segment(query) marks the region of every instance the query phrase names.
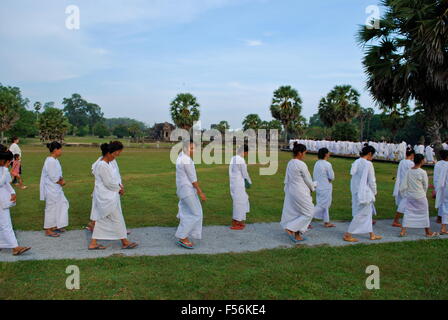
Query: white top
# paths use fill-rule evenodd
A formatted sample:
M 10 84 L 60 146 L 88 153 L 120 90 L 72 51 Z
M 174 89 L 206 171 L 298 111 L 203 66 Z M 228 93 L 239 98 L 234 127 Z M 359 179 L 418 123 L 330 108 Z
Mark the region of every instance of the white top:
M 445 194 L 447 194 L 448 176 L 448 161 L 443 160 L 438 162 L 436 166 L 437 168 L 437 178 L 436 175 L 436 170 L 434 170 L 434 185 L 436 192 L 436 207 L 437 209 L 441 207 L 442 203 L 444 202 L 446 198 Z
M 233 157 L 232 156 L 229 167 L 230 189 L 239 188 L 245 189 L 245 184 L 244 180 L 246 179 L 251 184 L 253 183 L 252 182 L 249 175 L 247 170 L 247 166 L 244 158 L 239 155 L 237 155 Z
M 56 183 L 63 177 L 62 169 L 59 160 L 49 156 L 45 160 L 41 175 L 40 186 L 40 200 L 45 201 L 50 195 L 50 197 L 54 195 L 59 194 L 62 189 L 62 186 Z
M 11 181 L 12 181 L 9 171 L 6 167 L 0 167 L 0 209 L 7 209 L 15 205 L 15 202 L 11 202 L 11 195 L 16 193 L 15 192 L 15 191 L 11 185 Z
M 375 173 L 374 168 L 372 162 L 367 160 L 363 158 L 358 158 L 352 165 L 351 171 L 350 173 L 352 177 L 351 180 L 351 193 L 360 204 L 367 204 L 375 201 L 375 197 L 377 193 L 377 189 Z
M 196 174 L 195 165 L 192 159 L 187 155 L 181 152 L 178 157 L 176 163 L 176 179 L 177 195 L 179 199 L 183 199 L 192 195 L 196 194 L 196 190 L 193 186 L 193 183 L 197 182 L 197 178 Z
M 116 174 L 119 181 L 119 184 L 122 185 L 122 180 L 119 168 L 116 159 L 115 159 L 108 163 L 114 168 Z M 102 160 L 103 156 L 100 156 L 97 161 L 92 165 L 92 173 L 94 176 L 94 169 L 97 164 Z
M 309 193 L 315 191 L 315 184 L 312 179 L 307 167 L 306 163 L 300 160 L 296 159 L 292 159 L 288 163 L 284 182 L 285 186 L 289 191 L 293 193 L 297 192 L 297 194 L 304 193 Z
M 398 167 L 396 179 L 393 194 L 396 198 L 399 194 L 400 187 L 402 182 L 403 181 L 408 170 L 410 170 L 415 165 L 413 161 L 412 160 L 404 159 L 405 160 L 401 160 Z
M 21 150 L 17 143 L 12 143 L 9 148 L 9 152 L 10 151 L 14 154 L 12 155 L 19 154 L 21 159 L 22 156 L 21 151 Z
M 416 169 L 412 169 L 408 171 L 402 184 L 400 188 L 400 192 L 404 194 L 408 197 L 414 199 L 420 199 L 426 197 L 428 189 L 428 177 L 426 171 L 420 168 Z
M 314 181 L 317 183 L 317 187 L 315 187 L 319 190 L 326 190 L 331 188 L 332 187 L 332 183 L 330 182 L 334 181 L 335 177 L 335 176 L 331 163 L 325 160 L 318 160 L 315 164 L 313 174 Z
M 119 191 L 121 190 L 120 186 L 120 182 L 117 174 L 114 165 L 101 160 L 96 162 L 93 167 L 93 173 L 95 176 L 95 185 L 93 193 L 93 206 L 91 216 L 95 221 L 100 219 L 109 215 L 120 206 L 120 198 Z

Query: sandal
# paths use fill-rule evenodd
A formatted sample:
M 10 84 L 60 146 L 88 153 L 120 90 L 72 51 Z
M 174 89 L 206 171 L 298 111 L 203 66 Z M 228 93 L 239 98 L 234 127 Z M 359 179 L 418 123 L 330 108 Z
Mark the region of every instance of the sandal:
M 105 250 L 107 247 L 100 245 L 98 245 L 92 248 L 89 247 L 88 250 Z
M 14 252 L 13 250 L 13 255 L 16 256 L 22 255 L 24 253 L 30 250 L 32 248 L 30 247 L 21 247 L 18 251 Z
M 60 229 L 55 229 L 54 232 L 57 233 L 62 234 L 60 233 L 65 233 L 66 231 L 66 229 L 62 228 Z
M 348 237 L 343 237 L 343 239 L 344 241 L 354 243 L 359 242 L 359 240 L 353 237 L 347 238 Z
M 132 242 L 127 245 L 123 247 L 122 245 L 122 249 L 126 250 L 129 249 L 133 249 L 137 247 L 138 245 L 137 243 L 133 242 Z
M 435 237 L 440 236 L 440 233 L 436 232 L 432 232 L 431 234 L 427 234 L 426 237 L 431 238 Z
M 336 225 L 329 223 L 331 224 L 327 224 L 323 226 L 326 228 L 332 228 L 336 227 Z
M 179 240 L 179 241 L 176 242 L 176 244 L 177 244 L 184 248 L 189 249 L 194 249 L 194 245 L 190 242 L 189 243 L 185 243 Z
M 395 223 L 395 221 L 392 225 L 392 227 L 394 227 L 401 228 L 402 226 L 403 225 L 399 223 Z
M 375 235 L 374 238 L 370 238 L 371 241 L 374 241 L 383 239 L 383 237 L 378 235 Z
M 50 237 L 54 237 L 55 238 L 60 237 L 60 234 L 55 232 L 54 232 L 50 234 L 46 234 L 46 236 Z

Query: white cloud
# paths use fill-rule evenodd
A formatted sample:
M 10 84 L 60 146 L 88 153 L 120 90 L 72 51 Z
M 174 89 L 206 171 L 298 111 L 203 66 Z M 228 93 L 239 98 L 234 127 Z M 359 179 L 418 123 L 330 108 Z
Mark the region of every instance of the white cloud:
M 253 47 L 262 46 L 263 44 L 264 43 L 260 40 L 247 40 L 245 41 L 247 46 Z

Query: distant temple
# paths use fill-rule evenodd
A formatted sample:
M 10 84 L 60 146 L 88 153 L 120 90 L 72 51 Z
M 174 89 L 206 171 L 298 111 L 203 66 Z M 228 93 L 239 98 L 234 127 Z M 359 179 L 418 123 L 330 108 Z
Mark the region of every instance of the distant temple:
M 156 123 L 149 131 L 150 138 L 154 140 L 163 141 L 169 141 L 170 139 L 171 132 L 176 128 L 173 124 L 166 122 L 163 123 Z

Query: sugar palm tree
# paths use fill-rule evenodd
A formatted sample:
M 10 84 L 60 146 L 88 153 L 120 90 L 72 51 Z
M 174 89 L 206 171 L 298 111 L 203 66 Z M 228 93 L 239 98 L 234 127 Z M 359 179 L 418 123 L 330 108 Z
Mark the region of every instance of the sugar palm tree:
M 359 102 L 360 93 L 349 85 L 343 85 L 341 86 L 336 86 L 328 93 L 326 97 L 322 98 L 319 104 L 318 111 L 320 119 L 326 126 L 331 127 L 340 122 L 349 122 L 358 115 L 361 109 Z
M 246 116 L 246 118 L 242 121 L 244 131 L 245 130 L 249 130 L 250 129 L 257 130 L 261 128 L 262 124 L 262 122 L 260 118 L 257 114 L 250 114 Z
M 302 105 L 302 100 L 297 90 L 289 86 L 282 86 L 274 92 L 272 102 L 270 109 L 273 118 L 278 120 L 282 123 L 284 130 L 284 140 L 286 144 L 288 138 L 287 133 L 290 123 L 295 120 L 299 119 L 301 115 Z
M 188 93 L 182 93 L 177 95 L 175 99 L 171 102 L 170 107 L 171 116 L 173 121 L 177 127 L 182 129 L 189 130 L 193 127 L 194 123 L 199 120 L 200 114 L 199 110 L 200 106 L 196 98 L 192 94 Z

